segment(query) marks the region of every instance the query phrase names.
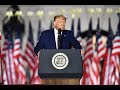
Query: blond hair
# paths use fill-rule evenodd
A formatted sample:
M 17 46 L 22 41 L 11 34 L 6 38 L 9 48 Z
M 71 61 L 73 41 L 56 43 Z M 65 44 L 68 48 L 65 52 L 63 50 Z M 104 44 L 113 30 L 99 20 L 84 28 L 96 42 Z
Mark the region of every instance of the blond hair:
M 62 14 L 54 16 L 54 21 L 58 18 L 62 18 L 66 21 L 67 18 L 63 15 Z

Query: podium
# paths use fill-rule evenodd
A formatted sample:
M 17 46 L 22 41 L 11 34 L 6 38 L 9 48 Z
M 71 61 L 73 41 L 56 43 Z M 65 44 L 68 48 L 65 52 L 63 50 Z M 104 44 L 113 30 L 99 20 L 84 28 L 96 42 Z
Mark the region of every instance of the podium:
M 56 81 L 63 80 L 64 82 L 62 83 L 66 82 L 65 80 L 71 79 L 75 80 L 73 79 L 77 79 L 78 83 L 81 78 L 83 74 L 83 63 L 80 51 L 80 49 L 41 49 L 40 52 L 39 64 L 38 69 L 38 73 L 41 79 L 51 80 Z M 49 82 L 52 83 L 56 83 L 54 82 Z M 48 82 L 47 80 L 46 82 Z

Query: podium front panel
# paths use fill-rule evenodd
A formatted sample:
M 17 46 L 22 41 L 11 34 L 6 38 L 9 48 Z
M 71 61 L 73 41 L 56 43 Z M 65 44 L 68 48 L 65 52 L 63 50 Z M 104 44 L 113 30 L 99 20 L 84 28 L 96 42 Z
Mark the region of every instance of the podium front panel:
M 38 73 L 41 78 L 81 78 L 83 74 L 83 65 L 81 56 L 80 49 L 43 49 L 41 50 L 40 51 L 40 55 L 39 62 Z M 57 59 L 57 54 L 61 59 L 62 57 L 64 61 L 63 61 L 64 63 L 63 64 L 59 64 L 57 69 L 56 67 L 54 67 L 56 66 L 52 64 L 55 62 L 56 63 L 61 63 L 61 60 L 60 62 L 58 57 Z M 65 66 L 64 68 L 60 66 Z M 58 55 L 61 54 L 63 55 Z M 65 65 L 66 63 L 66 67 Z

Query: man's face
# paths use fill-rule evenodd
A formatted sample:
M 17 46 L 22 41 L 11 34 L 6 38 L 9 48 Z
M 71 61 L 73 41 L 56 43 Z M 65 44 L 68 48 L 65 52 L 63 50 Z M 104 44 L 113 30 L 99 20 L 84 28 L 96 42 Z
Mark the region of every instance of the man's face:
M 58 29 L 64 30 L 65 28 L 66 21 L 65 21 L 63 17 L 59 17 L 61 18 L 57 18 L 54 22 L 55 23 L 53 23 L 55 28 Z

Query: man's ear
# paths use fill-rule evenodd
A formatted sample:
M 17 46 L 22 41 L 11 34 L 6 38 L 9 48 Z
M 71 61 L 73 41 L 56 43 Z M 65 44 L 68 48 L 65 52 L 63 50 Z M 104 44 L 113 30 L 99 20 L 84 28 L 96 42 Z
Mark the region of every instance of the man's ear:
M 56 24 L 55 20 L 54 22 L 53 20 L 53 26 L 57 25 Z

